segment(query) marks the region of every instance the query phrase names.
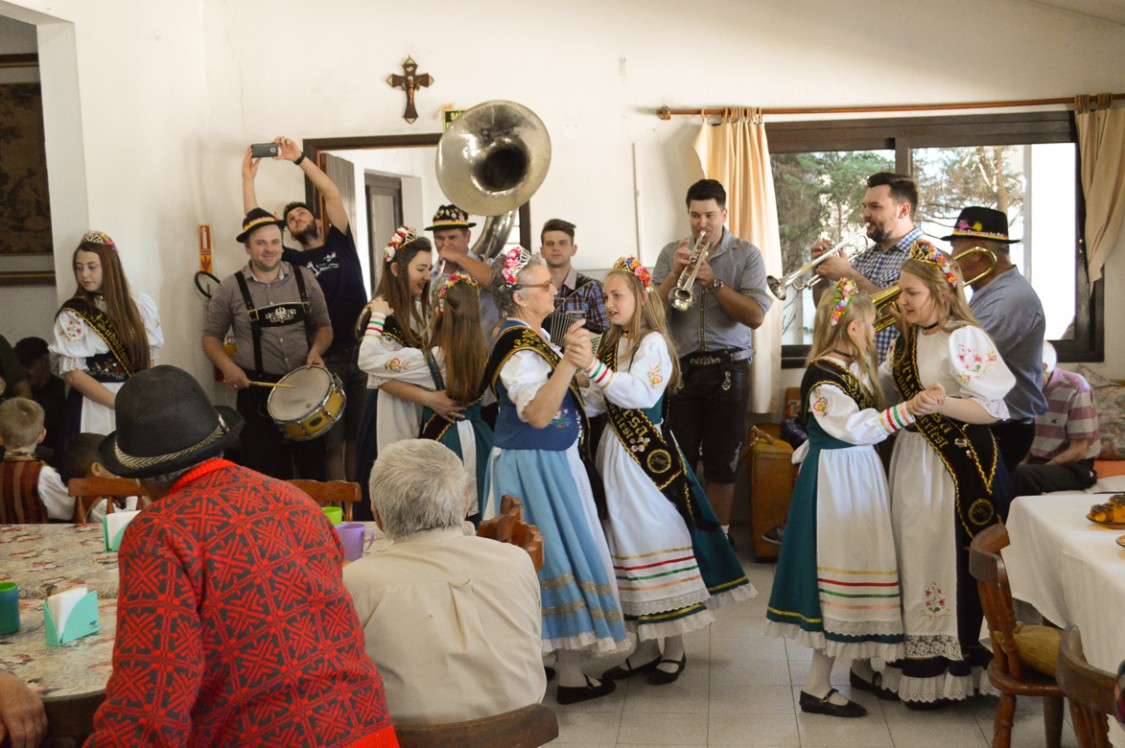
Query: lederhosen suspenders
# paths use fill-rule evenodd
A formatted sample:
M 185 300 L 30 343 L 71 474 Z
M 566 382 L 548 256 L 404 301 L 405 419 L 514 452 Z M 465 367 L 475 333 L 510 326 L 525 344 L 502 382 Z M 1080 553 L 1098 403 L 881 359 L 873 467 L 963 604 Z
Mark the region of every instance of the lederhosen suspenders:
M 627 452 L 664 496 L 672 503 L 688 525 L 711 531 L 718 528 L 719 524 L 703 521 L 691 483 L 688 479 L 685 461 L 674 439 L 666 436 L 656 427 L 641 408 L 627 409 L 616 405 L 606 399 L 607 415 L 615 435 L 625 448 Z M 603 348 L 601 358 L 604 364 L 612 369 L 617 370 L 617 347 L 613 345 L 612 349 Z M 668 407 L 666 397 L 662 397 L 662 419 L 666 424 Z
M 872 392 L 863 386 L 858 378 L 839 364 L 831 360 L 817 359 L 808 366 L 802 380 L 800 391 L 801 402 L 799 416 L 801 424 L 807 428 L 807 406 L 808 396 L 812 389 L 822 384 L 830 384 L 839 388 L 856 403 L 860 410 L 874 407 L 874 397 Z
M 309 305 L 303 274 L 298 267 L 293 267 L 292 271 L 298 290 L 300 301 L 275 304 L 259 308 L 255 307 L 249 288 L 242 271 L 236 272 L 235 276 L 245 303 L 251 326 L 255 368 L 255 378 L 265 377 L 261 345 L 261 331 L 263 327 L 283 327 L 299 322 L 304 323 L 307 336 L 310 318 Z
M 80 317 L 104 340 L 113 358 L 120 367 L 124 374 L 124 379 L 130 378 L 135 373 L 131 359 L 111 322 L 105 313 L 81 299 L 77 298 L 71 298 L 62 305 L 62 310 L 71 311 Z
M 1001 521 L 992 497 L 998 458 L 997 444 L 987 426 L 960 422 L 935 413 L 919 417 L 914 425 L 937 452 L 954 483 L 959 546 L 966 548 L 975 534 Z M 917 364 L 917 333 L 912 331 L 897 342 L 908 347 L 895 360 L 893 372 L 895 382 L 903 398 L 910 398 L 924 389 Z

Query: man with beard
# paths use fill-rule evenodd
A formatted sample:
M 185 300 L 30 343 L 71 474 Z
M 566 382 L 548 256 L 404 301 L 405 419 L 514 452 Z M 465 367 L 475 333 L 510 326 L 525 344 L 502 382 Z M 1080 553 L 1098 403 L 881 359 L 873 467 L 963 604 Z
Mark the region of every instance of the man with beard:
M 897 284 L 902 263 L 908 258 L 910 245 L 922 238 L 922 231 L 914 226 L 914 215 L 918 200 L 917 185 L 911 177 L 890 172 L 879 172 L 868 177 L 862 215 L 868 237 L 875 245 L 866 250 L 852 262 L 842 255 L 829 258 L 817 266 L 816 273 L 833 282 L 845 278 L 853 280 L 861 292 L 872 294 Z M 882 361 L 899 334 L 897 327 L 892 326 L 876 334 L 877 360 Z M 820 256 L 833 243 L 829 240 L 823 240 L 812 247 L 812 258 Z M 822 283 L 813 288 L 816 301 L 830 283 Z
M 334 183 L 311 159 L 307 159 L 295 141 L 285 137 L 274 139 L 281 152 L 273 160 L 287 160 L 297 165 L 325 200 L 325 211 L 331 227 L 327 230 L 305 202 L 295 201 L 285 206 L 283 220 L 293 239 L 300 244 L 300 250 L 285 247 L 282 259 L 295 267 L 304 266 L 312 272 L 324 294 L 333 328 L 333 344 L 323 355 L 326 367 L 339 379 L 348 399 L 340 423 L 327 433 L 328 464 L 327 471 L 330 479 L 345 479 L 354 475 L 356 458 L 356 442 L 367 393 L 367 377 L 356 365 L 358 346 L 354 330 L 356 322 L 367 300 L 358 253 L 341 193 Z M 252 157 L 248 148 L 242 167 L 244 209 L 247 213 L 258 207 L 254 184 L 259 160 Z
M 541 253 L 550 271 L 552 284 L 557 288 L 556 310 L 586 318 L 587 327 L 607 328 L 609 324 L 605 306 L 605 299 L 601 283 L 578 272 L 572 265 L 572 259 L 579 247 L 574 243 L 575 225 L 567 221 L 555 218 L 546 222 L 541 232 Z

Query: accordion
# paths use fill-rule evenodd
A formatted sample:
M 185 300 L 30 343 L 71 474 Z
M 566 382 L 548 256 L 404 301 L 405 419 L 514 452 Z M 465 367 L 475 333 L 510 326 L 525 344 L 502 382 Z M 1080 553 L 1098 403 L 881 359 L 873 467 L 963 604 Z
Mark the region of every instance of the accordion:
M 562 349 L 564 335 L 574 323 L 585 318 L 580 315 L 563 312 L 554 312 L 546 317 L 543 322 L 543 327 L 550 336 L 552 343 Z M 585 328 L 590 332 L 592 349 L 596 353 L 600 346 L 601 339 L 608 328 L 587 321 Z

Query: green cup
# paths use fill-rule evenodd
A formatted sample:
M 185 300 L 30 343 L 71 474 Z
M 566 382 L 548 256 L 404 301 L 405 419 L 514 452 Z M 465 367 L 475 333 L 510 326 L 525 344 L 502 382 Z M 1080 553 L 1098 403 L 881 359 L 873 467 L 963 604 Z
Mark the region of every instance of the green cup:
M 9 581 L 0 583 L 0 635 L 12 634 L 18 631 L 20 627 L 18 584 Z
M 338 507 L 325 507 L 322 509 L 333 525 L 337 525 L 341 523 L 343 518 L 342 515 L 342 508 Z

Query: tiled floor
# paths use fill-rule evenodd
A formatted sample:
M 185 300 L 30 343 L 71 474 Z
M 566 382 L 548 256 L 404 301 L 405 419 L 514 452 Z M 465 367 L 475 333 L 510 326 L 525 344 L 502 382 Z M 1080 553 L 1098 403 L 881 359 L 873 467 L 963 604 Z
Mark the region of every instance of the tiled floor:
M 544 702 L 557 711 L 561 734 L 550 748 L 611 748 L 615 746 L 739 746 L 746 748 L 773 746 L 865 746 L 983 748 L 990 746 L 997 698 L 980 698 L 935 712 L 913 712 L 897 702 L 883 702 L 864 692 L 852 694 L 848 685 L 848 662 L 838 662 L 831 679 L 844 695 L 861 702 L 868 710 L 867 717 L 849 720 L 801 713 L 796 706 L 797 695 L 807 674 L 810 651 L 780 639 L 764 637 L 764 613 L 772 582 L 774 566 L 744 560 L 747 574 L 760 593 L 754 600 L 718 611 L 715 625 L 687 637 L 688 664 L 683 674 L 674 684 L 653 688 L 639 678 L 619 683 L 617 692 L 598 700 L 564 707 L 555 703 L 553 683 Z M 1041 700 L 1025 699 L 1018 701 L 1012 747 L 1045 747 Z M 622 658 L 593 662 L 586 670 L 595 676 Z M 1070 724 L 1064 724 L 1063 746 L 1077 746 Z

